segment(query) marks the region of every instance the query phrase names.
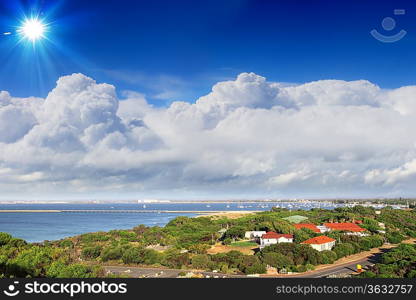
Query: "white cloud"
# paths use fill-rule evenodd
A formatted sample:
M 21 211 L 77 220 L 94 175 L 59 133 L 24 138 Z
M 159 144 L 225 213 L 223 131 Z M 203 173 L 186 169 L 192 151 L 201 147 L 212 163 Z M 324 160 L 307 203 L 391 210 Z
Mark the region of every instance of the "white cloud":
M 0 186 L 5 195 L 24 193 L 88 194 L 103 191 L 112 195 L 163 195 L 174 198 L 188 195 L 223 196 L 288 196 L 413 195 L 416 191 L 412 181 L 416 176 L 416 155 L 414 130 L 416 123 L 416 85 L 386 91 L 367 81 L 325 80 L 296 85 L 268 82 L 265 78 L 252 73 L 242 73 L 236 79 L 217 83 L 209 94 L 198 99 L 195 103 L 173 102 L 169 107 L 157 108 L 148 104 L 144 95 L 136 92 L 124 92 L 121 100 L 117 98 L 114 86 L 99 83 L 81 74 L 62 77 L 46 98 L 14 98 L 6 92 L 0 92 L 0 174 L 3 179 Z

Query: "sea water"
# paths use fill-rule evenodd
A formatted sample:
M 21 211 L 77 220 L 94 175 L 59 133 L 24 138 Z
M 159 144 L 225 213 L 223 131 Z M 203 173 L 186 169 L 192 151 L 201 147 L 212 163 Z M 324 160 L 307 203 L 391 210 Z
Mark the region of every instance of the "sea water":
M 140 224 L 148 226 L 163 226 L 177 216 L 187 216 L 192 217 L 198 214 L 192 213 L 144 212 L 140 213 L 130 212 L 117 212 L 117 210 L 178 211 L 252 211 L 268 210 L 277 205 L 291 209 L 310 209 L 314 207 L 333 209 L 334 205 L 328 204 L 276 203 L 253 203 L 248 202 L 240 203 L 225 203 L 176 203 L 104 204 L 0 204 L 0 210 L 84 210 L 84 212 L 0 212 L 0 232 L 6 232 L 30 242 L 40 242 L 46 240 L 56 240 L 84 233 L 102 231 L 107 231 L 115 229 L 130 229 Z M 95 210 L 92 212 L 85 212 L 85 210 Z M 96 212 L 102 210 L 106 212 Z

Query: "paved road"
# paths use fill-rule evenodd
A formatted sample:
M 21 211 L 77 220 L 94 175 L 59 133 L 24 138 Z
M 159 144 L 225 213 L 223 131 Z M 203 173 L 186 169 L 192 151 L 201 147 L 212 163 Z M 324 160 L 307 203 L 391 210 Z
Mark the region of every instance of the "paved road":
M 162 278 L 177 278 L 181 272 L 190 272 L 197 273 L 214 278 L 248 278 L 244 275 L 233 275 L 210 272 L 195 272 L 191 270 L 173 269 L 147 268 L 139 267 L 117 266 L 104 266 L 104 269 L 108 272 L 119 275 L 124 275 L 137 278 L 141 277 Z M 304 278 L 318 278 L 327 277 L 332 275 L 349 274 L 355 272 L 357 264 L 361 264 L 363 267 L 374 264 L 379 261 L 382 253 L 377 253 L 366 258 L 340 265 L 336 265 L 325 269 L 302 275 L 303 274 L 295 275 L 285 275 L 269 276 L 272 277 L 285 278 L 289 277 Z
M 319 278 L 343 274 L 350 274 L 357 271 L 356 270 L 357 263 L 363 266 L 363 267 L 372 265 L 379 262 L 382 254 L 389 251 L 394 248 L 382 248 L 381 252 L 373 254 L 365 258 L 350 262 L 338 265 L 336 265 L 320 270 L 307 273 L 309 274 L 289 275 L 262 276 L 260 277 L 288 278 L 292 277 L 301 278 Z M 145 268 L 135 267 L 113 266 L 105 266 L 104 269 L 115 274 L 124 274 L 131 277 L 143 277 L 176 278 L 180 272 L 192 272 L 191 270 L 169 269 Z M 202 274 L 205 276 L 223 278 L 223 277 L 230 278 L 248 278 L 244 275 L 232 275 L 209 272 L 194 272 Z
M 209 276 L 211 278 L 231 278 L 233 277 L 244 278 L 247 276 L 241 275 L 233 275 L 210 272 L 194 271 L 190 270 L 174 269 L 147 268 L 138 267 L 117 266 L 103 266 L 104 270 L 107 272 L 118 275 L 125 275 L 129 277 L 140 278 L 138 277 L 161 278 L 177 278 L 181 272 L 192 272 L 196 274 L 201 274 L 205 276 L 205 277 Z
M 301 275 L 296 277 L 305 278 L 319 278 L 326 277 L 334 275 L 346 274 L 350 274 L 356 272 L 356 267 L 358 263 L 363 267 L 372 265 L 380 261 L 381 255 L 392 249 L 382 249 L 382 252 L 373 254 L 372 255 L 362 259 L 347 263 L 331 267 L 318 271 L 312 273 L 307 275 Z

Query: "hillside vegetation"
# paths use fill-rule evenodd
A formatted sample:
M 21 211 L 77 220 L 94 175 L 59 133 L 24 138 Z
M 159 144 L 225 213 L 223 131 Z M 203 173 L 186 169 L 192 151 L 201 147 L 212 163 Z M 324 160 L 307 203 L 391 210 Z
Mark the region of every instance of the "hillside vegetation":
M 276 208 L 270 211 L 247 215 L 236 219 L 201 217 L 196 218 L 178 217 L 172 220 L 165 227 L 148 227 L 140 225 L 129 230 L 114 230 L 107 232 L 89 233 L 57 241 L 29 244 L 6 233 L 0 233 L 0 274 L 4 277 L 99 277 L 104 275 L 100 265 L 107 264 L 130 265 L 190 269 L 216 270 L 231 274 L 242 274 L 265 273 L 268 265 L 280 271 L 293 272 L 303 272 L 311 269 L 320 264 L 330 264 L 342 257 L 380 246 L 387 242 L 396 244 L 410 237 L 416 237 L 416 211 L 395 210 L 390 208 L 383 209 L 378 215 L 374 209 L 360 206 L 350 208 L 345 207 L 332 210 L 319 209 L 290 211 L 286 209 Z M 297 230 L 289 221 L 282 219 L 294 215 L 308 217 L 307 223 L 320 224 L 326 222 L 338 222 L 358 220 L 362 221 L 361 226 L 367 229 L 370 235 L 365 237 L 346 235 L 342 232 L 330 232 L 325 234 L 337 240 L 336 246 L 331 250 L 319 252 L 308 245 L 299 244 L 307 239 L 320 235 L 308 229 Z M 260 230 L 294 234 L 294 243 L 283 243 L 267 247 L 251 256 L 235 250 L 224 253 L 208 254 L 207 250 L 217 244 L 229 245 L 254 246 L 244 240 L 244 232 L 251 230 Z M 395 266 L 394 276 L 407 276 L 412 271 L 401 272 L 396 268 L 414 268 L 414 252 L 400 246 L 394 253 L 405 251 L 412 257 L 403 261 L 411 261 L 410 267 L 404 262 Z M 367 276 L 383 275 L 378 268 Z M 380 228 L 380 223 L 384 223 L 385 228 Z

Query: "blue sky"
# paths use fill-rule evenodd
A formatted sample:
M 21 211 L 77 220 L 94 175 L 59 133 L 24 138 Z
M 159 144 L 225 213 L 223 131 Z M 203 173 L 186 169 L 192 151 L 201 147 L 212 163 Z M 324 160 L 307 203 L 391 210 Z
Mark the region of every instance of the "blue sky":
M 0 73 L 0 90 L 6 90 L 17 96 L 44 96 L 54 86 L 57 77 L 77 72 L 81 72 L 100 81 L 115 84 L 119 91 L 132 90 L 144 93 L 152 103 L 163 106 L 173 100 L 193 101 L 200 96 L 208 93 L 215 82 L 231 78 L 242 72 L 254 72 L 274 81 L 301 83 L 321 79 L 340 79 L 347 80 L 366 79 L 385 88 L 392 88 L 415 83 L 416 63 L 414 56 L 416 52 L 416 5 L 410 1 L 379 2 L 369 1 L 250 1 L 240 0 L 218 1 L 79 1 L 79 0 L 1 1 L 0 10 L 2 31 L 12 31 L 24 14 L 29 15 L 33 12 L 39 12 L 50 23 L 48 36 L 50 41 L 37 46 L 35 50 L 25 45 L 12 46 L 15 41 L 13 36 L 3 37 L 0 41 L 0 58 L 6 65 Z M 388 44 L 378 42 L 369 35 L 370 30 L 377 29 L 382 33 L 381 20 L 389 15 L 397 20 L 397 27 L 392 33 L 404 28 L 409 34 L 398 43 Z M 406 16 L 394 16 L 392 11 L 397 8 L 406 9 Z
M 14 199 L 159 198 L 207 199 L 211 198 L 346 197 L 391 197 L 416 195 L 416 137 L 413 132 L 416 125 L 416 4 L 411 1 L 326 1 L 320 0 L 228 1 L 2 0 L 0 4 L 0 165 L 0 200 Z M 25 40 L 16 32 L 24 18 L 35 15 L 44 20 L 48 28 L 45 38 L 32 43 Z M 407 34 L 396 43 L 383 43 L 369 35 L 372 30 L 389 37 L 406 30 Z M 394 29 L 386 31 L 386 16 L 397 22 Z M 395 8 L 405 10 L 405 14 L 394 15 Z

